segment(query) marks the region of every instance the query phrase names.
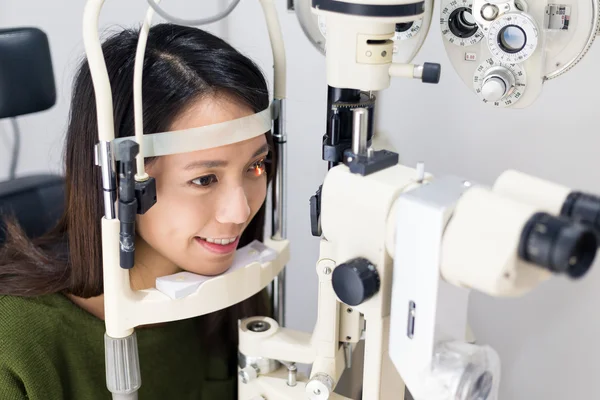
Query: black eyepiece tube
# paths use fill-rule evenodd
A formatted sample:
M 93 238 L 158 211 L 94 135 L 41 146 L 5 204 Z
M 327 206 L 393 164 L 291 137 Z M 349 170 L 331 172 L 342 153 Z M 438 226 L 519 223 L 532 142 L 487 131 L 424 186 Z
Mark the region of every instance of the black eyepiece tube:
M 120 222 L 120 266 L 125 269 L 131 269 L 134 264 L 135 238 L 135 227 L 134 225 L 137 212 L 137 200 L 135 194 L 135 179 L 136 169 L 135 158 L 139 150 L 139 145 L 135 142 L 130 140 L 126 140 L 119 145 L 120 166 L 119 171 L 119 213 L 118 217 Z
M 598 237 L 600 246 L 600 197 L 580 192 L 572 192 L 567 197 L 561 210 L 561 215 L 573 220 L 577 221 L 590 226 L 595 232 Z
M 590 227 L 568 219 L 564 217 L 559 217 L 542 212 L 533 215 L 526 224 L 521 235 L 518 252 L 521 259 L 530 262 L 557 274 L 565 274 L 574 279 L 584 276 L 592 265 L 595 258 L 598 246 L 598 239 L 595 233 Z

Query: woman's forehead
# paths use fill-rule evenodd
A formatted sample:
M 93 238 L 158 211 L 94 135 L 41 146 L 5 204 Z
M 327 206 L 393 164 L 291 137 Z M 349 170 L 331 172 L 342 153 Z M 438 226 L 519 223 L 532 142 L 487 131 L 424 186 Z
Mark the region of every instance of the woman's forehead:
M 163 157 L 165 162 L 163 165 L 182 170 L 190 170 L 210 167 L 211 166 L 219 166 L 244 164 L 250 161 L 268 148 L 265 135 L 261 135 L 247 140 L 213 148 L 165 156 Z

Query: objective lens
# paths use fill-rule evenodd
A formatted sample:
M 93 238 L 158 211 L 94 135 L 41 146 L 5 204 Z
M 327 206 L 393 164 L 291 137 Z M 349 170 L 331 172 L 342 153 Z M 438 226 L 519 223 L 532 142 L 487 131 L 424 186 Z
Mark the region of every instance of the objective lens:
M 511 53 L 512 54 L 517 53 L 522 50 L 525 46 L 527 42 L 527 37 L 524 31 L 521 27 L 514 25 L 508 25 L 501 29 L 498 35 L 498 43 L 501 49 L 507 53 Z
M 456 36 L 460 38 L 468 38 L 474 35 L 477 31 L 478 27 L 472 15 L 470 8 L 460 7 L 453 11 L 450 16 L 448 22 L 450 31 Z
M 493 377 L 492 373 L 486 370 L 482 370 L 481 366 L 478 366 L 472 363 L 468 363 L 466 366 L 462 376 L 456 398 L 463 400 L 487 400 L 493 388 Z
M 472 388 L 472 391 L 469 396 L 469 400 L 486 400 L 488 397 L 492 389 L 493 378 L 491 374 L 487 371 L 482 373 L 476 381 Z
M 549 214 L 540 212 L 533 215 L 523 229 L 519 245 L 519 255 L 522 259 L 547 269 L 554 273 L 564 273 L 573 278 L 582 277 L 588 271 L 594 260 L 598 245 L 598 240 L 593 230 L 586 226 L 569 220 L 563 217 L 556 217 Z

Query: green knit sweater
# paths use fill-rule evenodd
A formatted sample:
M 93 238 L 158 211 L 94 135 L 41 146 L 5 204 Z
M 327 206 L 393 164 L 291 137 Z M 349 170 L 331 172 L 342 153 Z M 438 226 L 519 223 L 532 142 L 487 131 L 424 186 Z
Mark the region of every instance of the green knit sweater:
M 85 311 L 60 294 L 33 298 L 23 298 L 7 296 L 0 296 L 0 400 L 109 400 L 113 397 L 106 388 L 104 353 L 104 322 Z M 142 386 L 138 392 L 140 400 L 217 400 L 236 399 L 236 377 L 228 368 L 225 359 L 207 357 L 198 337 L 197 321 L 190 319 L 170 323 L 157 327 L 136 329 L 142 380 Z

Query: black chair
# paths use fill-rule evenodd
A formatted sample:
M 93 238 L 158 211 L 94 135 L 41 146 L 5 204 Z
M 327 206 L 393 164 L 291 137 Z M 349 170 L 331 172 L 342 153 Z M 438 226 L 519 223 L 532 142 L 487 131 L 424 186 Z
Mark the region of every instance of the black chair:
M 56 91 L 48 38 L 41 29 L 25 27 L 25 28 L 0 29 L 0 119 L 11 118 L 15 136 L 9 181 L 0 182 L 0 214 L 13 214 L 29 236 L 33 238 L 39 236 L 52 228 L 62 213 L 64 206 L 64 179 L 61 175 L 47 174 L 16 177 L 16 168 L 20 147 L 18 126 L 16 117 L 48 110 L 56 103 Z M 0 229 L 0 243 L 4 242 L 4 229 Z

